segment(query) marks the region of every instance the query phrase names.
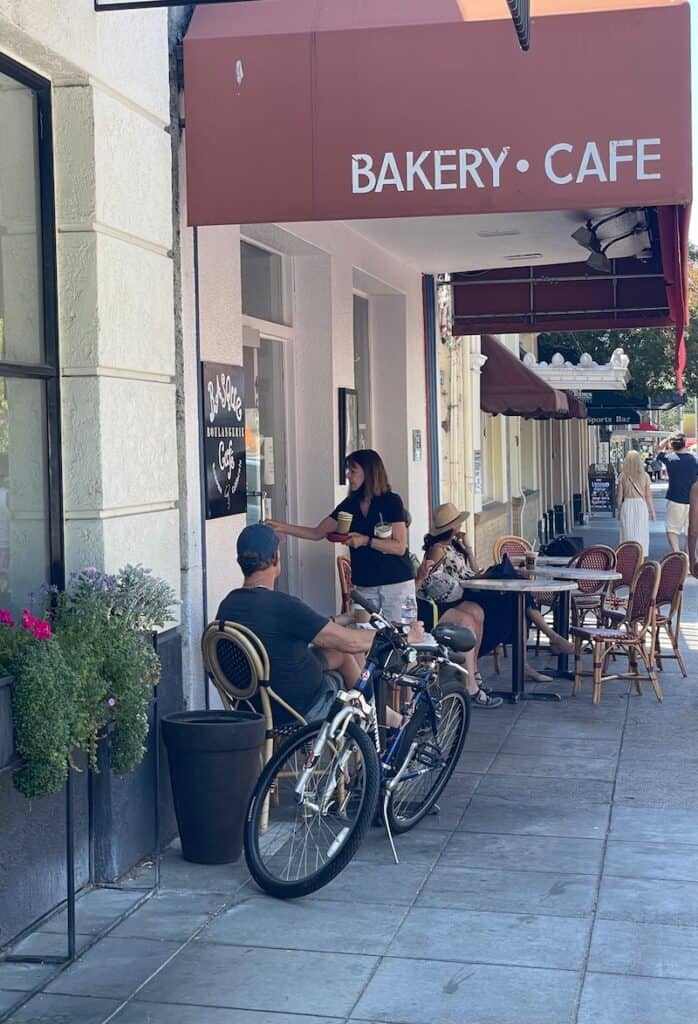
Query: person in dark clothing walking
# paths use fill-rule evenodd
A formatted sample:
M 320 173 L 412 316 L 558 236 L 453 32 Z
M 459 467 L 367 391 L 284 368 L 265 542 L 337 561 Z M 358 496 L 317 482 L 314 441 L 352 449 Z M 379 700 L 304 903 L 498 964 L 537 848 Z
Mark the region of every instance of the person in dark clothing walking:
M 681 534 L 687 535 L 689 522 L 690 492 L 693 485 L 698 479 L 698 462 L 694 456 L 685 450 L 686 440 L 683 434 L 673 436 L 670 442 L 671 451 L 660 453 L 659 458 L 665 465 L 669 481 L 669 485 L 666 497 L 667 502 L 666 506 L 665 527 L 667 538 L 673 551 L 679 551 Z

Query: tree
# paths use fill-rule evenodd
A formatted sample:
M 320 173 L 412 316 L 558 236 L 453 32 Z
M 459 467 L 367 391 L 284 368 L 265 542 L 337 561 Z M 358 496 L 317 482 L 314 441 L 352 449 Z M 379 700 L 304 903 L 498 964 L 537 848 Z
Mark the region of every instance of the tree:
M 633 390 L 645 395 L 675 388 L 674 360 L 675 334 L 673 328 L 628 328 L 593 332 L 547 333 L 539 337 L 539 358 L 549 361 L 554 351 L 559 351 L 575 363 L 582 352 L 588 352 L 599 364 L 608 362 L 614 349 L 622 347 L 629 356 Z M 684 376 L 684 390 L 687 396 L 698 395 L 698 247 L 691 245 L 689 249 L 689 322 L 686 334 L 687 361 Z

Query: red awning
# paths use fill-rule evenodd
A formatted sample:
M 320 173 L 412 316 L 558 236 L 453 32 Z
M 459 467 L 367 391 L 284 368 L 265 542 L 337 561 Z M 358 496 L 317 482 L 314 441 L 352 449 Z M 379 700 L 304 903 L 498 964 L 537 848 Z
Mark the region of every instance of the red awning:
M 196 7 L 184 44 L 188 218 L 191 225 L 375 218 L 569 209 L 577 211 L 689 203 L 691 194 L 689 4 L 679 0 L 536 0 L 532 48 L 525 54 L 516 45 L 505 0 L 375 0 L 353 4 L 343 0 L 258 0 Z
M 480 402 L 482 410 L 489 413 L 516 416 L 528 419 L 570 418 L 570 408 L 567 396 L 549 385 L 530 369 L 513 353 L 494 337 L 484 334 L 481 338 L 481 352 L 487 359 L 482 370 L 480 381 Z
M 568 392 L 567 397 L 570 418 L 582 419 L 586 419 L 588 415 L 586 405 Z

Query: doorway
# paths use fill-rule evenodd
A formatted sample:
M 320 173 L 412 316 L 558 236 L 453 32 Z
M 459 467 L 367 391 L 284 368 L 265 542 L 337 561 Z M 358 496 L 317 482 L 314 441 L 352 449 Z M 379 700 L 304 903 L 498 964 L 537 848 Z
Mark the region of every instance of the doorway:
M 247 481 L 247 525 L 253 524 L 269 517 L 286 521 L 288 516 L 287 457 L 285 362 L 284 343 L 276 339 L 261 336 L 258 331 L 245 326 L 243 341 L 243 359 L 245 394 Z M 288 573 L 286 559 L 282 559 L 282 573 L 278 583 L 279 589 L 288 590 Z

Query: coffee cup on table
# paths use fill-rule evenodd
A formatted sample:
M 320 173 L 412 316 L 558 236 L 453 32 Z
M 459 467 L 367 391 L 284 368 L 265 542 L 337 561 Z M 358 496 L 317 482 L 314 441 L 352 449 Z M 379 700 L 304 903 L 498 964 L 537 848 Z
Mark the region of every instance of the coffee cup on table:
M 347 512 L 339 512 L 337 516 L 337 525 L 336 532 L 339 534 L 347 534 L 350 532 L 353 516 Z
M 379 539 L 388 539 L 392 537 L 392 524 L 380 522 L 374 526 L 374 536 Z
M 537 552 L 533 551 L 530 551 L 525 553 L 525 568 L 527 572 L 531 572 L 535 571 L 537 560 Z

